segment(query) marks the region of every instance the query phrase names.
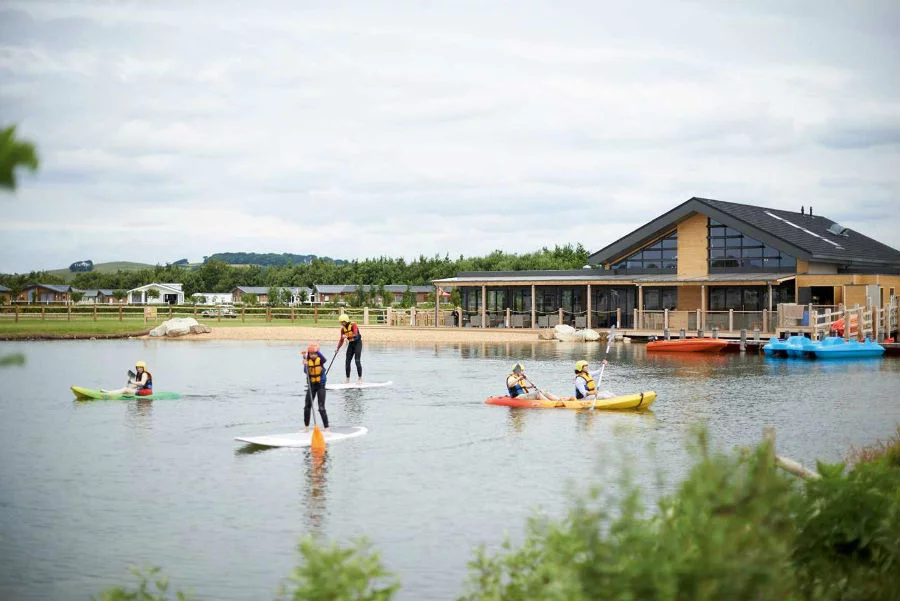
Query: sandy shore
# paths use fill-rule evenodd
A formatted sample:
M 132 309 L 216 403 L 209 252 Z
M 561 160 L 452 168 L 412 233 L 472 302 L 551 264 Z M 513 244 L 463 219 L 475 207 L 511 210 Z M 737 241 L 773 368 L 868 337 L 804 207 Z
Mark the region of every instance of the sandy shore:
M 417 328 L 403 327 L 359 326 L 364 341 L 377 342 L 419 342 L 430 343 L 441 342 L 445 343 L 466 342 L 534 342 L 539 340 L 536 330 L 461 328 Z M 212 333 L 191 335 L 177 338 L 174 340 L 262 340 L 315 341 L 327 343 L 337 343 L 339 336 L 339 327 L 324 328 L 320 327 L 284 326 L 268 327 L 262 326 L 221 327 L 210 326 Z

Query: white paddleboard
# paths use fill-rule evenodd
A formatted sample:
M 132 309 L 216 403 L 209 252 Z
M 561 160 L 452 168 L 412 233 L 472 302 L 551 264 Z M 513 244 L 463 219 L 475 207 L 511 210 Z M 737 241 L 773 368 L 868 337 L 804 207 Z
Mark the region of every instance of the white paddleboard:
M 273 447 L 310 447 L 313 430 L 312 428 L 307 432 L 296 432 L 280 434 L 249 437 L 236 437 L 235 440 L 255 445 Z M 354 426 L 344 427 L 336 426 L 322 431 L 326 444 L 332 442 L 363 435 L 367 433 L 367 428 L 362 426 Z
M 392 384 L 391 380 L 386 382 L 365 382 L 359 383 L 355 382 L 347 383 L 326 383 L 326 390 L 336 390 L 359 389 L 371 388 L 387 386 Z

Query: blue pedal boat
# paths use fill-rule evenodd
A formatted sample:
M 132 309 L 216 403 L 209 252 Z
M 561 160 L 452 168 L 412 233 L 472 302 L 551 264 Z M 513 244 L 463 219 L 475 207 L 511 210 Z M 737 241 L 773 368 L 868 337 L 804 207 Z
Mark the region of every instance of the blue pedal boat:
M 861 343 L 855 340 L 846 341 L 838 337 L 830 337 L 820 342 L 813 352 L 814 356 L 818 359 L 864 358 L 869 357 L 881 357 L 885 351 L 884 347 L 866 338 L 865 342 Z

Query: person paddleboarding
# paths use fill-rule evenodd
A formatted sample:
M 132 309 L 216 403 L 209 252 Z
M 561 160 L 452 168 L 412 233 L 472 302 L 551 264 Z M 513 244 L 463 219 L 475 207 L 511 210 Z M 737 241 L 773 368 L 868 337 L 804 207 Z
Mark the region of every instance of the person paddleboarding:
M 352 322 L 347 314 L 343 313 L 338 317 L 341 324 L 341 333 L 337 347 L 338 351 L 346 340 L 348 344 L 345 361 L 345 370 L 346 378 L 345 383 L 349 383 L 351 374 L 351 363 L 355 357 L 356 368 L 358 378 L 356 383 L 361 383 L 363 378 L 361 360 L 362 340 L 358 325 L 354 322 Z
M 317 398 L 320 417 L 321 416 L 324 430 L 328 432 L 329 422 L 325 407 L 326 397 L 326 372 L 325 368 L 326 358 L 321 352 L 318 343 L 311 343 L 306 350 L 300 351 L 304 361 L 304 372 L 306 376 L 307 386 L 304 408 L 304 431 L 308 431 L 312 409 L 313 397 Z

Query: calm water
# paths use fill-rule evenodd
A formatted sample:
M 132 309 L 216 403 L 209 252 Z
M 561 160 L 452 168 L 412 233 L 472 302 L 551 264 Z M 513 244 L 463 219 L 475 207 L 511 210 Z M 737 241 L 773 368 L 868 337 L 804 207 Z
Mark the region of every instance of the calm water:
M 574 360 L 601 358 L 604 346 L 547 343 L 447 345 L 367 344 L 363 357 L 368 381 L 394 380 L 393 387 L 328 393 L 329 416 L 334 425 L 367 425 L 367 436 L 329 445 L 325 461 L 317 464 L 306 450 L 278 449 L 250 452 L 232 437 L 293 431 L 302 423 L 302 377 L 296 344 L 250 342 L 123 341 L 0 343 L 0 353 L 25 352 L 26 365 L 0 368 L 0 599 L 84 599 L 112 584 L 129 582 L 128 565 L 162 565 L 176 586 L 208 600 L 269 600 L 297 560 L 296 540 L 311 531 L 342 542 L 363 534 L 372 540 L 389 568 L 402 576 L 402 599 L 453 599 L 461 592 L 475 544 L 499 545 L 505 536 L 520 537 L 526 518 L 536 510 L 560 516 L 571 492 L 594 482 L 611 487 L 615 472 L 627 463 L 653 496 L 671 488 L 689 464 L 684 444 L 695 421 L 707 420 L 714 444 L 724 449 L 758 442 L 764 424 L 778 426 L 778 451 L 810 465 L 815 457 L 837 461 L 848 448 L 891 435 L 900 419 L 900 359 L 825 363 L 765 359 L 758 356 L 646 357 L 643 345 L 619 345 L 612 349 L 603 387 L 620 393 L 654 389 L 660 394 L 651 414 L 518 410 L 483 405 L 485 397 L 502 393 L 505 376 L 513 360 L 523 360 L 533 381 L 546 390 L 569 394 Z M 182 400 L 74 403 L 68 385 L 119 387 L 137 358 L 147 361 L 158 389 L 183 392 Z M 654 480 L 659 470 L 667 476 L 662 489 Z

